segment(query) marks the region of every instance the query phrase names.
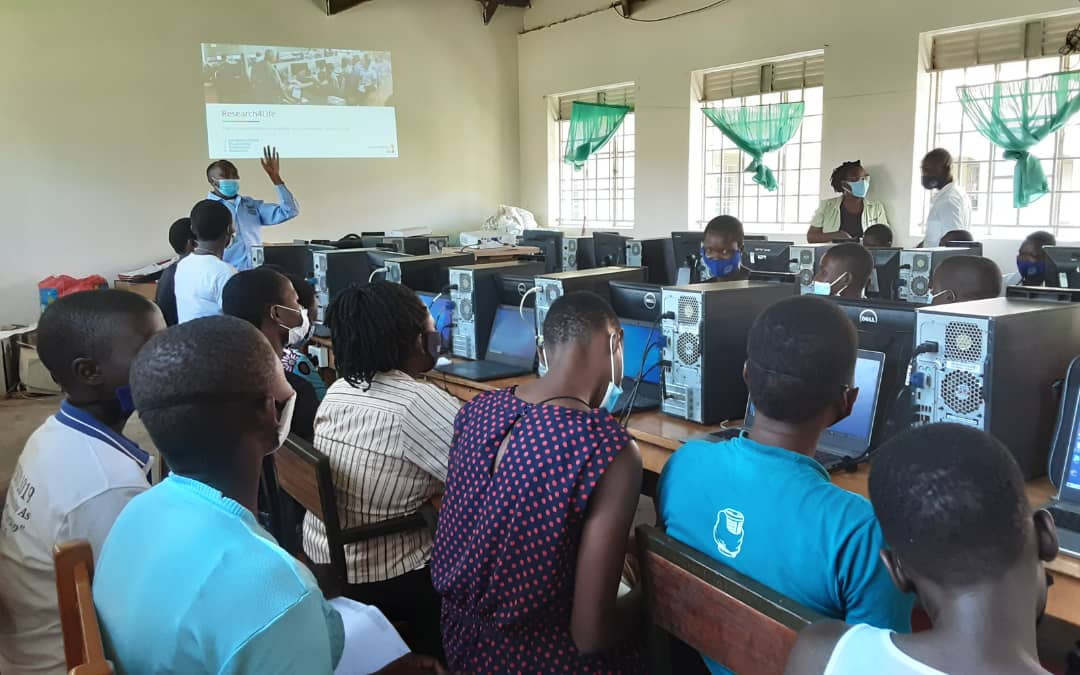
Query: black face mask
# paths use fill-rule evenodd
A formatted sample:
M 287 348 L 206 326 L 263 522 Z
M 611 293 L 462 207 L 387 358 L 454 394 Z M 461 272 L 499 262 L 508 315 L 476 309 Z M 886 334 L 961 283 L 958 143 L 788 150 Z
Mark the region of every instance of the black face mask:
M 944 186 L 944 180 L 936 176 L 923 175 L 921 181 L 923 187 L 928 190 L 939 189 Z

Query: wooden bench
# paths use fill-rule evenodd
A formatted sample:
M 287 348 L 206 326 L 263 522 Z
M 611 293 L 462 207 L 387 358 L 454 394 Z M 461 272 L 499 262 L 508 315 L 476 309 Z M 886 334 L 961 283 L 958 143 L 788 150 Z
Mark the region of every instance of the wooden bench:
M 53 555 L 56 575 L 58 600 L 66 662 L 70 675 L 112 675 L 114 671 L 112 664 L 105 658 L 102 640 L 92 594 L 92 583 L 94 566 L 92 548 L 87 540 L 76 540 L 56 545 Z
M 770 675 L 783 673 L 790 652 L 801 629 L 824 618 L 815 612 L 673 539 L 654 527 L 640 526 L 636 532 L 641 578 L 650 623 L 649 646 L 652 673 L 672 673 L 669 642 L 671 636 L 740 675 Z

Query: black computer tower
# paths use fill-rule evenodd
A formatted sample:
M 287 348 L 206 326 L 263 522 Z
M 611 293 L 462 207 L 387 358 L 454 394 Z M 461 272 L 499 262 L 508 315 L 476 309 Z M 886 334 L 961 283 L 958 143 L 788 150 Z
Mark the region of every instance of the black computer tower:
M 570 292 L 584 290 L 592 291 L 610 301 L 609 282 L 617 280 L 643 282 L 645 274 L 643 268 L 619 267 L 605 267 L 543 275 L 535 277 L 535 284 L 537 288 L 536 313 L 538 327 L 542 328 L 548 309 L 561 296 Z
M 1054 383 L 1064 377 L 1071 359 L 1080 353 L 1080 306 L 1069 303 L 1050 303 L 1001 298 L 918 308 L 916 344 L 936 344 L 936 351 L 918 355 L 912 379 L 917 419 L 923 423 L 954 422 L 979 428 L 999 438 L 1013 454 L 1027 479 L 1044 474 L 1057 410 Z
M 518 304 L 518 302 L 502 303 L 499 289 L 499 277 L 506 274 L 526 277 L 544 273 L 544 262 L 513 262 L 481 264 L 449 268 L 450 296 L 453 303 L 453 330 L 452 352 L 456 356 L 473 360 L 485 358 L 488 341 L 497 308 L 501 304 Z
M 359 248 L 349 249 L 320 250 L 313 253 L 313 262 L 319 323 L 325 323 L 325 312 L 333 298 L 341 291 L 353 284 L 367 285 L 373 272 L 379 268 L 379 262 L 384 258 L 406 257 L 402 254 L 384 250 Z
M 294 243 L 290 244 L 267 244 L 252 246 L 250 250 L 252 267 L 259 267 L 265 265 L 271 265 L 290 273 L 296 274 L 308 279 L 314 277 L 314 267 L 313 252 L 318 251 L 333 250 L 333 246 L 305 243 Z
M 727 419 L 742 419 L 747 403 L 747 390 L 742 374 L 749 330 L 760 313 L 769 305 L 794 295 L 790 285 L 744 281 L 665 287 L 662 291 L 662 329 L 665 340 L 663 382 L 662 411 L 670 415 L 702 424 L 714 424 Z
M 435 293 L 445 292 L 449 283 L 449 267 L 475 264 L 475 255 L 471 252 L 449 254 L 410 256 L 386 261 L 387 270 L 386 279 L 391 282 L 400 283 L 416 291 Z
M 651 284 L 668 285 L 675 282 L 678 268 L 676 264 L 671 237 L 649 239 L 632 239 L 626 242 L 626 265 L 632 267 L 642 267 L 647 269 L 646 280 Z

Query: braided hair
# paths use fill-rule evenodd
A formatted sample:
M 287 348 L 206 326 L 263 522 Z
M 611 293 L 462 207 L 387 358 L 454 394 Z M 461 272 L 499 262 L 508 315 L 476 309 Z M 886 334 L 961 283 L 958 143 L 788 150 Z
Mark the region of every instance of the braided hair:
M 351 287 L 338 294 L 333 300 L 328 310 L 327 320 L 333 339 L 333 347 L 338 375 L 354 386 L 362 386 L 367 390 L 376 374 L 402 368 L 414 347 L 415 340 L 423 331 L 428 315 L 428 310 L 413 290 L 401 284 L 383 281 L 377 281 L 363 287 Z
M 831 172 L 830 184 L 836 193 L 844 193 L 843 184 L 847 179 L 849 172 L 853 169 L 858 168 L 862 168 L 861 160 L 855 160 L 857 161 L 845 162 Z

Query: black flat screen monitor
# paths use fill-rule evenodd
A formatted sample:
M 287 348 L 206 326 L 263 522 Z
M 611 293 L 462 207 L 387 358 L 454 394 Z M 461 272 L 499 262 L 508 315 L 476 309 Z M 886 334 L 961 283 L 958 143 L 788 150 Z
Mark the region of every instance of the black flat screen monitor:
M 743 265 L 753 271 L 781 273 L 790 273 L 790 247 L 794 243 L 789 241 L 768 241 L 746 240 L 744 246 Z
M 897 284 L 899 276 L 900 248 L 870 248 L 869 250 L 874 260 L 874 268 L 866 294 L 868 298 L 878 299 L 891 301 L 896 299 Z
M 540 248 L 545 261 L 545 273 L 551 273 L 562 271 L 563 234 L 561 231 L 549 230 L 528 229 L 523 232 L 519 245 L 524 246 L 532 246 Z
M 597 232 L 593 234 L 594 258 L 597 267 L 620 266 L 626 265 L 626 243 L 630 238 L 619 234 L 603 232 Z
M 661 312 L 661 286 L 655 284 L 621 281 L 610 281 L 609 286 L 611 305 L 617 315 L 621 318 L 649 322 L 656 322 Z
M 676 231 L 671 234 L 675 263 L 677 268 L 688 267 L 693 267 L 699 258 L 704 238 L 704 232 L 692 231 Z
M 1080 247 L 1060 246 L 1048 246 L 1043 249 L 1047 256 L 1049 261 L 1046 278 L 1047 286 L 1066 288 L 1080 288 Z

